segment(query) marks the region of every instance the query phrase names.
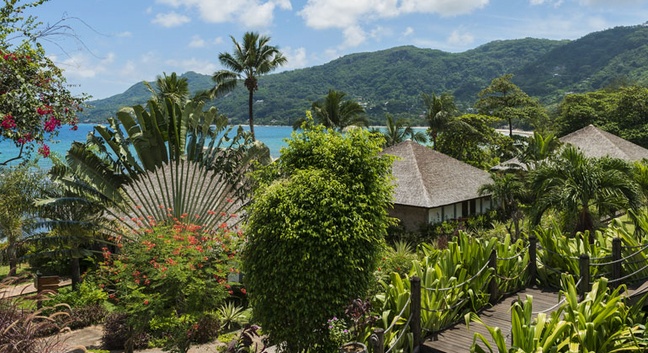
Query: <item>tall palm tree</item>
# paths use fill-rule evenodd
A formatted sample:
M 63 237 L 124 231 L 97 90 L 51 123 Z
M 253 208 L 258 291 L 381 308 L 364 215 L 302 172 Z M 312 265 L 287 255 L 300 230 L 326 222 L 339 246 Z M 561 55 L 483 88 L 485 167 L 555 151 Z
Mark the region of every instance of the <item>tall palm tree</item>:
M 591 241 L 595 217 L 611 216 L 620 210 L 637 208 L 640 204 L 641 192 L 636 182 L 630 177 L 631 166 L 623 160 L 610 158 L 587 158 L 576 148 L 572 146 L 567 146 L 554 161 L 544 164 L 529 174 L 531 188 L 535 194 L 536 200 L 531 209 L 531 220 L 534 224 L 538 224 L 542 216 L 547 210 L 552 209 L 562 213 L 565 220 L 574 222 L 573 228 L 574 232 L 590 231 Z
M 452 119 L 455 117 L 458 110 L 454 102 L 454 97 L 448 93 L 443 93 L 438 96 L 434 93 L 430 94 L 423 93 L 422 97 L 426 112 L 425 116 L 429 126 L 429 132 L 433 145 L 433 149 L 437 149 L 437 141 L 439 134 L 453 127 L 451 125 L 461 124 L 460 120 Z
M 330 89 L 324 99 L 317 101 L 312 104 L 312 109 L 316 122 L 325 126 L 326 128 L 333 129 L 343 130 L 348 127 L 354 126 L 363 127 L 367 125 L 368 121 L 366 117 L 364 108 L 357 102 L 345 99 L 347 93 Z M 292 127 L 297 129 L 301 124 L 302 120 L 298 120 Z
M 212 77 L 216 84 L 211 93 L 215 96 L 221 95 L 231 91 L 235 88 L 239 80 L 243 79 L 245 86 L 249 93 L 248 98 L 249 120 L 251 136 L 255 140 L 253 112 L 254 93 L 258 88 L 258 77 L 268 73 L 285 64 L 287 60 L 279 50 L 278 47 L 269 45 L 270 37 L 266 36 L 261 36 L 255 32 L 246 32 L 243 37 L 243 43 L 238 43 L 234 37 L 231 37 L 234 45 L 234 49 L 233 53 L 220 53 L 218 57 L 220 62 L 226 69 L 215 72 Z
M 380 131 L 385 139 L 385 148 L 402 142 L 408 139 L 418 143 L 427 143 L 427 138 L 424 132 L 415 130 L 411 126 L 408 121 L 403 119 L 395 120 L 391 114 L 386 114 L 386 131 Z

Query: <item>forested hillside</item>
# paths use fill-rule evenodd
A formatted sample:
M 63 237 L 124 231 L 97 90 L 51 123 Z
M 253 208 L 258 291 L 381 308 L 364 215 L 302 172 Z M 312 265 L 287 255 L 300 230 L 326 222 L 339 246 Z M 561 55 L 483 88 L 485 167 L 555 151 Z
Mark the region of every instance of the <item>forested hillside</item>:
M 260 79 L 259 90 L 255 95 L 255 115 L 257 123 L 289 125 L 309 108 L 312 102 L 321 98 L 331 89 L 345 91 L 348 96 L 364 105 L 373 124 L 383 122 L 385 112 L 416 119 L 423 111 L 421 93 L 451 92 L 463 110 L 473 106 L 479 91 L 487 86 L 493 78 L 509 73 L 514 73 L 513 82 L 529 94 L 538 98 L 545 104 L 557 104 L 567 92 L 585 92 L 622 82 L 648 84 L 648 27 L 643 26 L 621 27 L 593 33 L 575 41 L 558 41 L 530 38 L 492 42 L 462 53 L 452 53 L 406 46 L 376 52 L 351 54 L 318 66 L 268 75 Z M 141 81 L 123 93 L 106 99 L 90 102 L 94 108 L 88 109 L 83 119 L 102 122 L 120 107 L 145 102 L 151 94 Z M 247 91 L 241 86 L 233 92 L 216 100 L 214 104 L 236 123 L 244 123 L 247 117 Z M 209 76 L 189 72 L 184 74 L 193 92 L 211 88 L 213 84 Z

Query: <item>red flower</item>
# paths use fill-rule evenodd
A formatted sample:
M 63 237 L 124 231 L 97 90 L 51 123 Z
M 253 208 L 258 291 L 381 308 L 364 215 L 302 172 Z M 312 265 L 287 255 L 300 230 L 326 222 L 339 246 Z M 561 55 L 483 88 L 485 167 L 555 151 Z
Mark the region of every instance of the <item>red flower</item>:
M 144 300 L 143 304 L 146 305 L 150 304 L 149 303 L 149 300 Z
M 43 144 L 38 150 L 38 153 L 42 155 L 42 156 L 46 158 L 49 157 L 50 153 L 50 149 L 48 145 Z
M 6 114 L 8 115 L 5 115 L 1 123 L 2 128 L 6 130 L 15 128 L 17 125 L 15 121 L 13 116 L 10 114 Z
M 245 288 L 241 288 L 241 292 L 244 296 L 245 294 L 246 296 L 247 292 Z

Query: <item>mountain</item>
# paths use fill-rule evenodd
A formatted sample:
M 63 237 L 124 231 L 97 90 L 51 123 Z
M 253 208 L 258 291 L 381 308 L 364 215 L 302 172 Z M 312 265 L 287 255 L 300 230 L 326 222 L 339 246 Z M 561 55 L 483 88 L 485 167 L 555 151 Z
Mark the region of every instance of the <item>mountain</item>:
M 350 54 L 323 65 L 267 75 L 259 79 L 259 89 L 255 94 L 255 121 L 259 124 L 274 124 L 289 125 L 309 108 L 313 102 L 324 97 L 329 89 L 341 90 L 364 105 L 373 124 L 383 122 L 385 113 L 414 118 L 420 117 L 424 110 L 420 97 L 422 92 L 452 92 L 459 106 L 465 109 L 472 107 L 479 91 L 487 86 L 493 78 L 509 73 L 514 73 L 513 81 L 529 94 L 538 98 L 545 104 L 557 104 L 566 92 L 587 92 L 621 82 L 648 84 L 648 26 L 619 27 L 592 33 L 573 41 L 561 41 L 527 38 L 523 39 L 495 41 L 461 53 L 455 53 L 405 46 L 375 52 Z M 125 92 L 106 99 L 88 102 L 92 107 L 80 118 L 92 121 L 103 121 L 123 106 L 145 103 L 150 96 L 148 89 L 140 81 Z M 247 119 L 247 92 L 242 85 L 234 91 L 213 101 L 216 106 L 235 123 L 245 123 Z M 211 88 L 213 84 L 209 75 L 188 72 L 182 75 L 187 78 L 192 92 Z

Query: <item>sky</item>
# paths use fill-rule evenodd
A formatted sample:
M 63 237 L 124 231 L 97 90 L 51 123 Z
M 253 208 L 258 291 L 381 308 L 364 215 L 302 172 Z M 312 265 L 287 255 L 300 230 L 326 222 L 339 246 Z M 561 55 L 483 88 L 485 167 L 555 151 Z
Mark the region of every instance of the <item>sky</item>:
M 217 54 L 233 51 L 232 37 L 241 42 L 244 32 L 253 31 L 271 37 L 270 44 L 277 46 L 289 61 L 280 71 L 321 65 L 348 54 L 375 51 L 406 45 L 452 52 L 462 52 L 492 41 L 524 38 L 577 39 L 589 33 L 619 26 L 639 25 L 648 21 L 648 0 L 51 0 L 29 12 L 45 24 L 61 23 L 69 28 L 63 35 L 50 37 L 44 42 L 47 53 L 63 71 L 74 94 L 86 93 L 99 100 L 120 93 L 141 80 L 153 81 L 158 75 L 191 71 L 210 75 L 221 68 Z

